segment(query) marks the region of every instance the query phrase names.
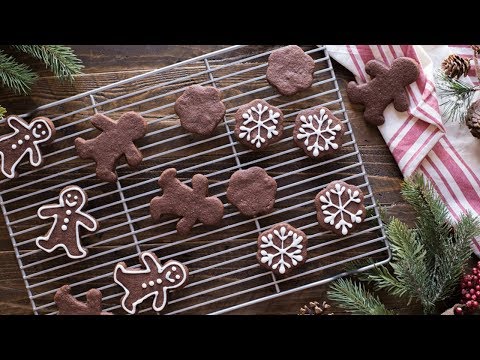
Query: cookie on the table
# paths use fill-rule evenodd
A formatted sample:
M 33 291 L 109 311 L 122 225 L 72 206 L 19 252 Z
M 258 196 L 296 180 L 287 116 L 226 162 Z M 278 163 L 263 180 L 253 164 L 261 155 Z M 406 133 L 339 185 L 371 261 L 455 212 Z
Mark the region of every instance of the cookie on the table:
M 315 107 L 317 108 L 304 110 L 297 115 L 293 132 L 293 138 L 296 144 L 304 150 L 305 154 L 314 159 L 318 159 L 339 149 L 343 142 L 343 136 L 345 132 L 345 128 L 342 122 L 332 114 L 330 110 L 324 107 Z
M 304 232 L 294 227 L 287 223 L 281 223 L 274 226 L 270 229 L 260 234 L 257 241 L 257 260 L 262 266 L 278 275 L 286 275 L 303 264 L 307 259 L 307 249 L 308 241 Z
M 328 184 L 326 188 L 319 192 L 315 198 L 315 203 L 319 225 L 326 230 L 329 230 L 339 235 L 346 235 L 353 231 L 365 219 L 366 213 L 366 209 L 364 203 L 364 195 L 360 188 L 342 181 L 334 181 Z
M 93 126 L 102 131 L 102 133 L 93 139 L 86 140 L 80 137 L 75 139 L 75 147 L 80 158 L 85 159 L 93 159 L 96 163 L 96 171 L 97 177 L 101 180 L 109 182 L 114 182 L 117 180 L 116 165 L 119 159 L 124 155 L 129 166 L 136 167 L 142 162 L 143 158 L 142 154 L 133 141 L 141 138 L 146 135 L 147 127 L 147 123 L 141 115 L 132 111 L 123 114 L 117 122 L 102 114 L 97 114 L 92 117 L 91 121 Z
M 266 76 L 268 82 L 278 90 L 283 95 L 291 96 L 312 86 L 315 65 L 314 60 L 298 46 L 294 45 L 290 45 L 273 51 L 268 58 L 268 64 Z
M 58 315 L 113 315 L 111 312 L 102 311 L 102 294 L 100 290 L 96 289 L 90 289 L 86 294 L 87 302 L 82 302 L 76 299 L 71 293 L 71 289 L 69 285 L 64 285 L 55 293 L 54 300 L 58 309 Z
M 260 99 L 256 99 L 240 107 L 237 111 L 235 115 L 236 124 L 234 133 L 239 142 L 253 150 L 261 150 L 280 140 L 283 134 L 283 123 L 284 119 L 282 111 L 276 107 L 269 104 L 265 101 Z
M 266 214 L 272 211 L 274 206 L 277 187 L 275 179 L 268 175 L 266 171 L 259 167 L 255 166 L 245 170 L 239 170 L 232 174 L 227 190 L 226 195 L 230 203 L 236 207 L 243 215 L 250 216 L 256 216 Z
M 182 288 L 187 284 L 189 273 L 188 268 L 183 264 L 175 260 L 170 260 L 162 265 L 156 255 L 152 252 L 144 252 L 140 254 L 140 262 L 144 268 L 128 268 L 124 262 L 117 263 L 114 272 L 114 281 L 124 289 L 125 293 L 121 301 L 121 305 L 124 310 L 130 314 L 134 314 L 139 304 L 152 297 L 152 306 L 155 311 L 159 311 L 163 310 L 167 303 L 167 292 L 173 290 Z
M 193 85 L 188 87 L 180 97 L 176 100 L 174 108 L 176 113 L 179 117 L 181 125 L 184 129 L 192 133 L 203 135 L 211 135 L 217 126 L 225 116 L 226 108 L 222 101 L 221 91 L 215 88 L 210 86 Z
M 37 213 L 39 218 L 43 220 L 53 218 L 53 223 L 47 234 L 36 239 L 36 243 L 39 248 L 49 253 L 53 252 L 56 248 L 63 248 L 66 252 L 68 257 L 75 259 L 82 258 L 87 255 L 87 251 L 82 246 L 80 240 L 80 226 L 91 232 L 96 231 L 98 227 L 98 223 L 96 219 L 90 215 L 82 211 L 88 202 L 88 197 L 86 192 L 81 188 L 75 185 L 65 187 L 59 194 L 59 204 L 52 204 L 44 205 L 39 208 Z
M 216 197 L 212 196 L 208 196 L 208 179 L 206 176 L 199 174 L 194 175 L 192 179 L 192 188 L 184 184 L 176 178 L 177 172 L 175 168 L 169 168 L 162 173 L 158 181 L 159 186 L 163 189 L 163 194 L 152 199 L 150 203 L 150 209 L 151 215 L 154 221 L 158 222 L 163 214 L 173 214 L 181 217 L 176 226 L 177 230 L 180 235 L 185 235 L 189 233 L 197 220 L 206 225 L 216 225 L 220 223 L 223 217 L 224 209 L 222 202 Z

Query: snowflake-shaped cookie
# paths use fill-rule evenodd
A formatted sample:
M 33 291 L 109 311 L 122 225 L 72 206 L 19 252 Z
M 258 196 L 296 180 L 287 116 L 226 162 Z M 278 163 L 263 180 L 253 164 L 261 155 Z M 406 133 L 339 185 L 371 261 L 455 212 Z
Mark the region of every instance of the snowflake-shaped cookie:
M 302 111 L 297 115 L 293 134 L 294 140 L 299 147 L 302 148 L 307 155 L 312 158 L 319 158 L 338 149 L 343 142 L 343 136 L 345 129 L 341 121 L 337 118 L 326 108 L 322 107 Z
M 305 262 L 307 257 L 307 236 L 301 231 L 286 223 L 280 223 L 259 235 L 258 242 L 257 259 L 261 265 L 277 274 L 282 275 L 286 274 Z
M 279 141 L 283 132 L 283 114 L 280 109 L 273 106 L 262 100 L 255 100 L 239 108 L 235 116 L 236 121 L 235 134 L 239 141 L 243 144 L 254 150 L 266 148 L 270 144 Z
M 342 181 L 332 181 L 325 189 L 318 193 L 315 199 L 315 203 L 317 211 L 317 218 L 320 225 L 324 228 L 340 235 L 347 235 L 355 226 L 363 221 L 365 217 L 364 195 L 361 190 L 357 186 L 348 184 Z

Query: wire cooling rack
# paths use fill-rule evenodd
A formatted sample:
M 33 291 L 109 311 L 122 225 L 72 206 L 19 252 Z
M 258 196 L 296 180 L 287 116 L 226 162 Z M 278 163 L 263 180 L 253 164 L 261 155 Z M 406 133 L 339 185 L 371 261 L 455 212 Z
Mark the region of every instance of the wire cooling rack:
M 153 250 L 163 262 L 175 258 L 190 268 L 190 282 L 185 288 L 170 295 L 168 304 L 163 313 L 222 314 L 263 301 L 328 282 L 351 271 L 361 271 L 389 260 L 390 252 L 368 180 L 343 103 L 331 61 L 324 46 L 304 46 L 304 50 L 314 58 L 316 64 L 315 79 L 312 88 L 292 97 L 282 97 L 265 80 L 267 57 L 277 47 L 255 46 L 232 46 L 136 76 L 43 106 L 24 116 L 45 115 L 53 119 L 57 132 L 56 139 L 44 148 L 45 165 L 35 170 L 24 163 L 19 166 L 20 176 L 13 180 L 0 180 L 0 196 L 1 206 L 34 313 L 39 314 L 55 314 L 54 294 L 63 284 L 70 284 L 76 297 L 83 301 L 87 290 L 95 286 L 103 292 L 105 309 L 120 314 L 121 289 L 113 280 L 112 272 L 117 261 L 125 261 L 130 266 L 137 266 L 140 251 Z M 89 121 L 96 112 L 103 112 L 116 120 L 124 111 L 139 111 L 149 122 L 147 135 L 137 143 L 145 157 L 140 169 L 132 170 L 123 162 L 118 168 L 119 180 L 114 184 L 97 181 L 93 162 L 78 159 L 73 140 L 78 136 L 91 139 L 99 134 Z M 159 223 L 153 223 L 149 214 L 149 201 L 161 192 L 156 182 L 162 171 L 170 167 L 177 167 L 179 179 L 188 185 L 196 172 L 206 175 L 210 182 L 209 193 L 218 196 L 225 205 L 225 215 L 221 226 L 212 227 L 197 223 L 189 237 L 180 237 L 175 231 L 176 217 L 166 217 Z M 60 190 L 70 184 L 79 185 L 88 192 L 89 200 L 87 211 L 99 220 L 100 228 L 96 233 L 83 235 L 82 242 L 90 252 L 85 259 L 71 260 L 60 250 L 49 254 L 35 247 L 35 238 L 45 233 L 51 225 L 37 218 L 36 211 L 43 204 L 57 201 Z M 331 181 L 340 179 L 359 186 L 366 195 L 367 218 L 358 231 L 342 238 L 320 229 L 317 222 L 314 205 L 314 196 Z M 306 233 L 309 239 L 308 260 L 301 269 L 286 278 L 278 277 L 262 268 L 256 261 L 256 239 L 259 233 L 282 221 L 288 222 Z M 327 106 L 347 126 L 343 148 L 334 155 L 319 161 L 310 159 L 292 141 L 293 122 L 298 111 L 319 105 Z M 233 115 L 238 107 L 256 98 L 261 98 L 282 109 L 286 120 L 284 138 L 263 152 L 253 152 L 239 144 L 233 136 Z M 173 109 L 174 101 L 186 87 L 196 83 L 221 88 L 227 111 L 225 119 L 210 138 L 199 137 L 186 132 L 180 127 Z M 261 165 L 279 184 L 274 212 L 253 219 L 243 216 L 229 203 L 225 195 L 229 177 L 235 170 Z M 358 268 L 359 259 L 369 260 L 371 265 Z M 153 312 L 146 304 L 139 312 Z

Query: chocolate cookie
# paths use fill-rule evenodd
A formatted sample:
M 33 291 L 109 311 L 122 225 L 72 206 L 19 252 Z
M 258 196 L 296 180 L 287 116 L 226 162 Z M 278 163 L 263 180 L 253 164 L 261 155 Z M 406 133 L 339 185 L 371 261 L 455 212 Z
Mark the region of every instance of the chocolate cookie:
M 159 221 L 163 214 L 173 214 L 181 217 L 177 224 L 177 230 L 180 235 L 185 235 L 189 233 L 197 220 L 206 225 L 215 225 L 219 224 L 223 217 L 224 209 L 222 202 L 217 198 L 212 196 L 208 197 L 208 179 L 204 176 L 200 174 L 194 175 L 192 179 L 192 188 L 179 181 L 176 177 L 177 172 L 175 168 L 169 168 L 162 173 L 158 181 L 159 186 L 163 189 L 163 195 L 155 197 L 150 201 L 150 209 L 151 215 L 154 221 Z
M 355 229 L 359 223 L 363 222 L 367 213 L 364 205 L 364 196 L 362 190 L 356 186 L 348 184 L 342 181 L 334 181 L 328 184 L 326 188 L 319 192 L 315 198 L 315 204 L 317 212 L 317 218 L 320 225 L 324 229 L 329 230 L 339 235 L 346 235 Z
M 257 241 L 258 248 L 257 253 L 257 259 L 259 263 L 267 269 L 279 275 L 286 275 L 295 268 L 301 266 L 307 260 L 307 247 L 308 243 L 306 235 L 300 230 L 286 223 L 281 223 L 274 226 L 270 229 L 260 234 Z
M 84 303 L 74 298 L 71 294 L 71 289 L 69 285 L 64 285 L 55 293 L 54 300 L 58 308 L 58 315 L 114 315 L 109 312 L 102 311 L 102 294 L 100 290 L 94 289 L 90 289 L 86 294 L 87 301 Z
M 202 135 L 211 135 L 225 115 L 226 109 L 221 99 L 221 92 L 217 89 L 210 86 L 192 85 L 186 89 L 184 93 L 175 101 L 175 113 L 179 116 L 181 125 L 184 129 L 190 132 Z
M 283 95 L 293 95 L 300 91 L 307 89 L 313 84 L 313 76 L 315 65 L 314 60 L 299 47 L 295 45 L 290 45 L 276 50 L 271 53 L 268 59 L 268 64 L 266 76 L 268 82 L 278 90 Z
M 144 252 L 140 254 L 140 261 L 144 268 L 128 268 L 124 262 L 121 262 L 116 265 L 114 272 L 114 281 L 124 289 L 125 293 L 121 301 L 122 308 L 128 313 L 134 314 L 138 305 L 153 295 L 152 306 L 155 311 L 159 311 L 163 310 L 167 303 L 167 293 L 169 290 L 180 289 L 186 285 L 188 278 L 189 272 L 187 267 L 181 263 L 175 260 L 169 260 L 162 266 L 159 260 L 155 254 L 151 252 Z
M 94 115 L 91 121 L 96 128 L 102 131 L 100 135 L 93 139 L 87 140 L 80 138 L 75 138 L 75 144 L 77 152 L 80 158 L 85 159 L 93 159 L 96 163 L 96 171 L 97 177 L 101 180 L 109 182 L 114 182 L 117 180 L 116 165 L 121 156 L 125 156 L 128 164 L 132 167 L 137 167 L 143 159 L 142 154 L 133 142 L 145 136 L 147 127 L 147 123 L 142 116 L 134 112 L 127 112 L 121 116 L 117 122 L 101 114 Z
M 371 60 L 366 63 L 365 68 L 365 72 L 373 78 L 365 84 L 358 85 L 352 80 L 348 85 L 347 90 L 347 94 L 351 102 L 357 104 L 362 104 L 365 106 L 364 115 L 365 120 L 370 123 L 378 126 L 383 124 L 385 120 L 383 114 L 386 107 L 392 102 L 396 110 L 402 112 L 408 110 L 408 97 L 405 88 L 408 85 L 416 81 L 420 72 L 418 64 L 412 59 L 405 57 L 400 57 L 395 59 L 390 67 L 378 60 Z
M 86 206 L 88 199 L 86 192 L 78 186 L 68 186 L 60 192 L 59 200 L 59 204 L 54 204 L 44 205 L 39 208 L 37 213 L 40 219 L 44 220 L 50 218 L 55 219 L 52 225 L 46 236 L 41 236 L 36 239 L 36 243 L 39 248 L 49 253 L 60 247 L 65 249 L 67 256 L 73 259 L 83 258 L 87 255 L 87 251 L 81 246 L 79 228 L 82 227 L 91 232 L 96 231 L 98 227 L 98 222 L 90 215 L 82 211 L 83 207 Z
M 297 115 L 293 132 L 293 138 L 295 142 L 309 157 L 318 159 L 330 153 L 334 152 L 340 147 L 343 142 L 343 136 L 345 132 L 345 128 L 340 120 L 333 115 L 326 107 L 318 107 L 317 108 L 304 110 Z
M 283 114 L 281 110 L 269 104 L 263 100 L 257 99 L 240 107 L 235 115 L 236 125 L 234 133 L 240 143 L 254 150 L 260 150 L 265 148 L 281 139 L 283 132 Z
M 238 208 L 241 213 L 247 216 L 254 216 L 266 214 L 272 211 L 274 206 L 277 187 L 276 181 L 267 174 L 265 170 L 259 167 L 252 167 L 246 170 L 238 170 L 231 176 L 227 190 L 226 195 L 230 203 Z
M 28 154 L 28 160 L 31 165 L 35 167 L 40 166 L 43 162 L 42 154 L 39 147 L 40 144 L 45 144 L 51 141 L 55 134 L 55 127 L 52 121 L 45 117 L 37 117 L 29 124 L 19 117 L 11 115 L 7 119 L 7 124 L 14 132 L 6 135 L 0 138 L 0 151 L 1 171 L 5 177 L 12 179 L 17 176 L 16 167 L 24 157 Z

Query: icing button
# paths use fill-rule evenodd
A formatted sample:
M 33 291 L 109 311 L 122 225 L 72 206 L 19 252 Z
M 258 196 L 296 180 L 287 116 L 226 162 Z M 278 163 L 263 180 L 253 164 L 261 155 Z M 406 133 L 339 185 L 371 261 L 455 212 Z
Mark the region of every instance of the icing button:
M 72 211 L 71 213 L 71 210 L 67 210 L 66 213 L 67 215 L 71 215 Z
M 163 281 L 159 278 L 156 280 L 157 284 L 161 284 L 162 282 Z
M 19 139 L 21 140 L 18 140 L 18 144 L 21 145 L 23 144 L 23 140 Z
M 64 218 L 64 223 L 68 223 L 69 221 L 69 219 L 68 218 Z
M 24 139 L 28 141 L 30 138 L 30 136 L 29 135 L 25 135 L 24 138 Z
M 154 284 L 154 281 L 149 281 L 149 285 L 152 286 L 154 286 L 155 282 Z
M 145 289 L 147 288 L 147 284 L 146 283 L 142 283 L 142 288 Z
M 66 225 L 62 225 L 61 228 L 64 232 L 65 231 L 67 230 L 67 226 Z
M 17 145 L 16 144 L 12 144 L 11 148 L 12 146 L 12 149 L 16 149 L 17 147 Z

